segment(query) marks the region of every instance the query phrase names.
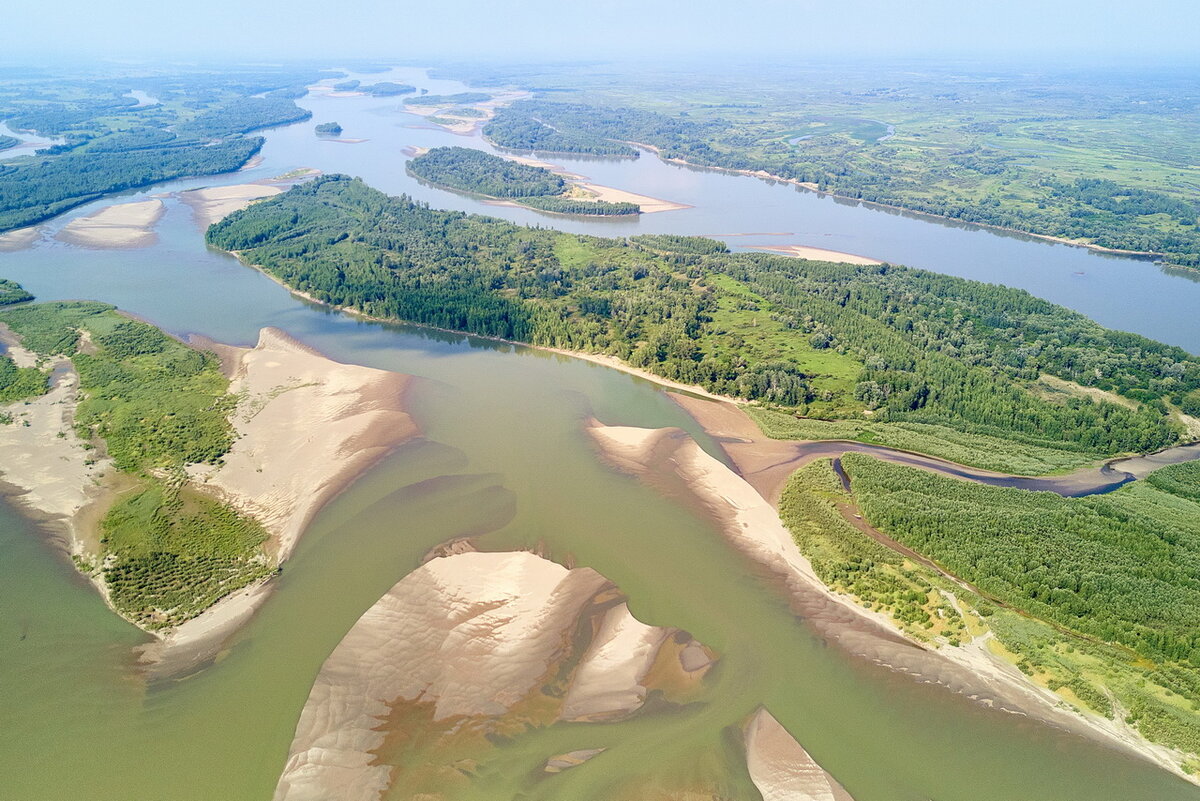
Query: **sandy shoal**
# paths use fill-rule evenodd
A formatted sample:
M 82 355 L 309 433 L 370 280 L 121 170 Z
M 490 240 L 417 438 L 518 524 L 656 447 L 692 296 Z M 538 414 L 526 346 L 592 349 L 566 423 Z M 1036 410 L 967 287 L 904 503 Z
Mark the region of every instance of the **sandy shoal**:
M 760 707 L 743 729 L 748 771 L 753 782 L 760 792 L 764 801 L 853 801 L 849 793 L 812 758 L 807 752 L 766 709 Z
M 108 459 L 97 459 L 75 432 L 74 411 L 78 395 L 79 378 L 67 359 L 60 359 L 51 364 L 55 377 L 50 390 L 41 397 L 0 407 L 0 413 L 11 416 L 14 422 L 0 425 L 0 480 L 9 487 L 16 502 L 39 516 L 61 522 L 72 537 L 73 551 L 79 551 L 81 534 L 72 526 L 75 516 L 99 495 L 97 483 L 112 464 Z M 18 346 L 8 344 L 8 352 L 19 366 L 29 366 L 36 361 L 33 355 Z
M 827 249 L 797 245 L 782 245 L 778 246 L 750 246 L 750 249 L 771 252 L 810 260 L 859 265 L 875 265 L 882 264 L 881 261 L 858 255 Z
M 88 216 L 73 220 L 63 227 L 57 238 L 72 244 L 98 248 L 127 248 L 142 247 L 152 244 L 156 238 L 152 228 L 162 214 L 165 207 L 161 200 L 156 198 L 138 202 L 109 206 Z
M 643 195 L 623 190 L 591 183 L 579 183 L 578 186 L 594 194 L 597 200 L 612 202 L 626 202 L 638 204 L 643 213 L 651 213 L 692 208 L 692 206 Z
M 32 245 L 38 238 L 40 234 L 36 227 L 29 227 L 8 232 L 0 235 L 0 253 L 5 252 L 13 252 L 25 249 Z
M 205 228 L 223 219 L 234 212 L 247 207 L 257 200 L 280 194 L 283 190 L 278 186 L 263 184 L 242 184 L 239 185 L 212 187 L 181 192 L 178 196 L 192 208 L 196 221 Z
M 598 714 L 631 713 L 642 707 L 647 690 L 638 684 L 664 641 L 676 631 L 646 626 L 633 618 L 610 582 L 590 568 L 569 569 L 528 552 L 483 553 L 469 551 L 433 558 L 400 581 L 358 620 L 322 666 L 302 712 L 275 795 L 276 801 L 316 801 L 334 797 L 347 801 L 375 801 L 391 784 L 404 782 L 404 775 L 373 755 L 388 735 L 387 715 L 397 702 L 428 703 L 433 721 L 460 720 L 462 725 L 487 731 L 559 675 L 571 677 L 561 715 L 588 721 Z M 575 671 L 566 670 L 580 632 L 597 631 Z

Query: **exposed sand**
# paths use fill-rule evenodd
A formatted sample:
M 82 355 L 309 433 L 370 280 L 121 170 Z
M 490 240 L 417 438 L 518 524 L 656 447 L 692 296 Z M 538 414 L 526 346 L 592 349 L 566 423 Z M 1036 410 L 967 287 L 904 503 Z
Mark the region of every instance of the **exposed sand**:
M 764 801 L 854 801 L 849 793 L 812 758 L 807 752 L 766 709 L 760 708 L 745 726 L 744 737 L 748 770 L 753 782 L 760 792 Z
M 540 687 L 569 666 L 572 642 L 593 626 L 597 614 L 603 615 L 592 642 L 571 676 L 567 697 L 574 695 L 585 710 L 636 712 L 645 696 L 629 685 L 657 652 L 657 646 L 673 631 L 645 626 L 632 618 L 608 581 L 589 568 L 570 569 L 527 552 L 479 553 L 469 551 L 433 558 L 403 579 L 363 615 L 323 664 L 300 718 L 286 764 L 275 793 L 276 801 L 313 801 L 335 797 L 343 801 L 373 801 L 405 777 L 373 757 L 388 735 L 388 715 L 394 704 L 417 701 L 432 706 L 433 721 L 455 721 L 454 728 L 491 732 L 496 721 L 532 697 L 548 702 Z M 589 749 L 547 757 L 546 770 L 551 773 L 576 765 L 599 752 Z
M 264 524 L 271 536 L 270 549 L 278 563 L 287 559 L 312 517 L 332 497 L 397 446 L 417 436 L 418 429 L 403 407 L 410 376 L 332 361 L 275 329 L 265 328 L 254 349 L 216 346 L 225 362 L 234 366 L 230 392 L 240 397 L 232 418 L 238 437 L 220 465 L 191 465 L 187 470 L 194 486 L 211 492 Z M 178 627 L 141 651 L 141 659 L 152 676 L 170 675 L 205 660 L 229 633 L 243 623 L 267 595 L 257 585 L 232 595 L 197 618 Z
M 797 245 L 782 245 L 780 246 L 749 246 L 749 249 L 772 252 L 799 258 L 821 261 L 861 265 L 877 265 L 883 262 L 866 257 L 843 252 L 813 247 Z
M 98 459 L 92 464 L 87 463 L 96 457 L 76 435 L 73 422 L 79 379 L 68 360 L 60 359 L 51 364 L 56 374 L 52 388 L 47 394 L 27 402 L 19 402 L 0 407 L 0 414 L 10 415 L 14 422 L 0 425 L 0 481 L 12 488 L 12 496 L 16 502 L 41 517 L 60 523 L 71 537 L 74 552 L 79 552 L 81 533 L 74 528 L 75 516 L 100 493 L 96 483 L 111 465 L 108 459 Z M 20 366 L 30 366 L 37 359 L 19 346 L 9 345 L 9 353 Z
M 63 227 L 57 236 L 60 240 L 77 245 L 98 248 L 126 248 L 145 247 L 157 240 L 152 228 L 164 211 L 164 205 L 160 199 L 150 199 L 145 201 L 109 206 L 86 217 L 73 220 Z
M 656 485 L 664 483 L 673 490 L 680 485 L 708 510 L 733 548 L 759 565 L 767 575 L 779 582 L 795 613 L 825 638 L 858 655 L 924 683 L 938 684 L 992 708 L 1037 719 L 1066 730 L 1093 737 L 1138 754 L 1180 775 L 1181 754 L 1146 742 L 1121 723 L 1093 716 L 1082 717 L 1065 707 L 1061 697 L 1032 683 L 1016 668 L 977 643 L 957 648 L 948 646 L 933 650 L 908 639 L 889 617 L 857 606 L 851 598 L 832 593 L 819 579 L 772 507 L 749 483 L 722 462 L 707 454 L 681 429 L 646 429 L 606 426 L 593 420 L 588 429 L 603 455 L 617 468 L 639 475 Z
M 646 688 L 642 683 L 653 664 L 660 648 L 671 632 L 665 629 L 644 624 L 635 619 L 624 602 L 608 610 L 587 652 L 581 660 L 566 696 L 560 715 L 562 720 L 582 721 L 624 716 L 629 710 L 640 708 L 645 700 Z
M 244 184 L 240 185 L 213 187 L 187 191 L 179 193 L 179 197 L 192 208 L 196 221 L 204 228 L 218 222 L 234 212 L 247 207 L 257 200 L 280 194 L 283 190 L 277 186 L 262 184 Z
M 26 249 L 36 241 L 40 235 L 39 230 L 35 227 L 29 227 L 8 232 L 0 235 L 0 252 L 13 252 Z
M 640 206 L 642 213 L 653 213 L 690 208 L 690 205 L 665 200 L 591 183 L 577 183 L 577 185 L 595 195 L 596 199 L 611 202 L 624 202 L 635 203 Z

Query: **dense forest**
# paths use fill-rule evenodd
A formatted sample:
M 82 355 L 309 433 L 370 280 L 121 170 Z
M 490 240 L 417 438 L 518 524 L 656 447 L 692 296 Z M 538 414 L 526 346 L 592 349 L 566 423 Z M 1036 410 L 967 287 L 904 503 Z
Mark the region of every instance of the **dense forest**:
M 236 402 L 214 356 L 187 347 L 147 324 L 123 317 L 110 306 L 90 301 L 25 305 L 0 312 L 0 320 L 21 337 L 22 344 L 41 356 L 66 355 L 78 371 L 81 396 L 75 415 L 76 430 L 85 442 L 100 444 L 119 470 L 129 475 L 133 483 L 101 520 L 100 551 L 89 568 L 103 576 L 113 607 L 131 620 L 150 629 L 175 625 L 197 615 L 221 597 L 269 574 L 272 568 L 260 552 L 267 535 L 260 524 L 219 501 L 187 488 L 184 465 L 218 460 L 232 444 L 233 430 L 228 418 Z M 92 338 L 86 352 L 79 347 L 83 330 Z M 0 359 L 0 383 L 4 377 L 4 363 Z
M 396 96 L 415 92 L 416 88 L 412 85 L 389 82 L 379 82 L 374 84 L 360 87 L 360 91 L 365 92 L 373 96 L 382 97 Z
M 566 195 L 569 185 L 560 176 L 545 168 L 526 165 L 474 149 L 458 147 L 439 147 L 417 156 L 408 163 L 408 171 L 418 177 L 442 186 L 498 198 L 507 198 L 534 209 L 561 214 L 615 216 L 641 213 L 636 203 L 616 203 Z
M 298 106 L 291 99 L 264 97 L 249 97 L 236 99 L 198 115 L 194 119 L 176 126 L 175 131 L 182 138 L 217 139 L 260 129 L 311 119 L 311 112 Z
M 20 140 L 14 137 L 4 135 L 0 135 L 0 151 L 12 148 L 19 144 Z
M 344 131 L 338 122 L 334 121 L 316 125 L 314 129 L 316 134 L 321 135 L 331 135 L 335 136 L 340 134 Z
M 902 156 L 899 144 L 881 139 L 867 142 L 849 133 L 821 137 L 817 143 L 797 142 L 782 132 L 751 131 L 749 125 L 710 115 L 668 114 L 627 105 L 607 106 L 539 100 L 524 100 L 501 110 L 483 133 L 497 145 L 518 149 L 613 155 L 637 155 L 626 143 L 652 145 L 663 158 L 683 160 L 698 165 L 768 173 L 848 197 L 887 204 L 958 219 L 1097 244 L 1109 248 L 1165 254 L 1173 264 L 1200 266 L 1200 204 L 1171 193 L 1128 185 L 1106 178 L 1082 177 L 1068 182 L 1042 172 L 1026 174 L 1011 154 L 978 146 L 954 151 L 935 164 L 935 151 L 922 150 L 920 159 Z M 963 184 L 974 176 L 984 183 L 992 179 L 1025 184 L 1029 197 L 965 197 L 957 192 L 929 191 L 940 182 Z
M 544 168 L 529 166 L 473 149 L 460 147 L 439 147 L 417 156 L 408 162 L 407 169 L 414 175 L 434 183 L 456 189 L 495 197 L 518 198 L 561 194 L 566 188 L 566 182 L 559 176 Z
M 490 218 L 433 210 L 406 197 L 392 198 L 344 176 L 326 176 L 231 216 L 208 231 L 210 243 L 236 252 L 289 285 L 329 303 L 369 314 L 538 344 L 608 353 L 663 376 L 736 397 L 756 399 L 802 413 L 830 410 L 834 417 L 871 412 L 871 420 L 919 423 L 1090 455 L 1154 450 L 1178 441 L 1181 433 L 1165 403 L 1200 388 L 1200 361 L 1182 351 L 1135 335 L 1107 331 L 1086 318 L 1016 290 L 893 266 L 832 265 L 761 254 L 724 254 L 721 245 L 700 239 L 671 251 L 672 239 L 661 237 L 632 243 L 520 227 Z M 1042 372 L 1112 390 L 1138 402 L 1131 407 L 1081 396 L 1057 402 L 1027 390 L 1028 381 Z
M 0 278 L 0 306 L 10 305 L 25 302 L 33 299 L 34 296 L 17 283 L 8 279 Z

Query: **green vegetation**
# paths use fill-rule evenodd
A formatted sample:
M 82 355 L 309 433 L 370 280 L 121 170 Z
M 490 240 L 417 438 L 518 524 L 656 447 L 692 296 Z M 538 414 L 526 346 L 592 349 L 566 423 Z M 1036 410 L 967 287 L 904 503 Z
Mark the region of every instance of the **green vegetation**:
M 485 102 L 493 99 L 491 94 L 479 92 L 463 92 L 449 95 L 431 95 L 427 94 L 406 98 L 403 103 L 421 106 L 436 106 L 440 107 Z
M 864 534 L 848 521 L 842 509 L 850 509 L 853 500 L 831 468 L 831 459 L 820 459 L 802 468 L 791 477 L 779 503 L 780 516 L 820 579 L 835 592 L 852 595 L 862 606 L 889 615 L 910 635 L 925 642 L 940 636 L 955 646 L 966 633 L 963 619 L 939 589 L 946 581 Z
M 634 155 L 627 142 L 650 144 L 664 156 L 712 167 L 765 172 L 842 195 L 949 217 L 1120 249 L 1161 253 L 1177 265 L 1200 266 L 1200 171 L 1200 125 L 1194 112 L 1199 97 L 1186 69 L 991 71 L 977 75 L 928 65 L 864 64 L 830 67 L 756 64 L 753 69 L 722 65 L 721 73 L 640 66 L 622 73 L 615 64 L 543 67 L 460 67 L 456 73 L 478 85 L 540 88 L 541 97 L 502 109 L 484 133 L 497 144 L 513 148 Z M 569 91 L 572 102 L 542 99 Z
M 24 302 L 32 300 L 34 296 L 28 292 L 16 282 L 6 279 L 0 278 L 0 306 L 10 305 Z
M 1168 493 L 1188 500 L 1200 502 L 1200 461 L 1194 461 L 1160 468 L 1149 475 L 1146 480 L 1151 486 Z
M 62 138 L 64 142 L 0 163 L 0 232 L 40 222 L 109 193 L 147 186 L 161 181 L 228 172 L 239 168 L 261 148 L 263 139 L 242 134 L 262 128 L 308 119 L 310 113 L 294 104 L 295 88 L 320 77 L 319 73 L 264 69 L 249 72 L 164 74 L 138 79 L 137 86 L 158 98 L 160 103 L 142 106 L 128 95 L 129 83 L 102 79 L 32 79 L 24 83 L 0 83 L 0 117 L 14 127 Z
M 406 84 L 400 84 L 392 82 L 379 82 L 374 84 L 360 87 L 360 90 L 374 96 L 381 97 L 395 96 L 412 93 L 417 90 L 414 86 Z
M 456 189 L 495 197 L 516 198 L 561 194 L 566 188 L 566 182 L 561 177 L 544 168 L 529 166 L 473 149 L 458 147 L 438 147 L 411 159 L 407 169 L 413 174 L 430 182 Z
M 18 368 L 12 358 L 0 353 L 0 403 L 10 403 L 37 397 L 45 393 L 48 387 L 48 375 L 35 367 Z
M 326 123 L 322 123 L 315 126 L 315 133 L 319 135 L 339 135 L 344 131 L 338 122 L 328 122 Z
M 152 326 L 123 317 L 112 307 L 101 303 L 77 302 L 27 305 L 0 312 L 0 320 L 19 335 L 24 345 L 41 356 L 68 355 L 79 374 L 81 397 L 75 412 L 76 429 L 83 440 L 102 444 L 118 469 L 132 476 L 134 483 L 104 516 L 98 564 L 116 610 L 147 629 L 173 626 L 197 615 L 221 597 L 269 574 L 272 568 L 260 549 L 267 536 L 260 524 L 218 501 L 186 487 L 185 465 L 218 460 L 232 446 L 233 430 L 228 418 L 237 399 L 227 394 L 228 385 L 213 355 L 192 350 Z M 0 359 L 0 378 L 3 382 L 4 363 Z M 35 370 L 44 386 L 45 375 Z
M 641 208 L 638 204 L 630 202 L 614 202 L 567 196 L 537 196 L 517 199 L 520 204 L 538 210 L 560 214 L 590 216 L 624 216 L 641 214 Z
M 793 414 L 862 420 L 865 408 L 872 423 L 914 423 L 908 434 L 936 435 L 958 448 L 979 442 L 958 434 L 1015 442 L 1014 458 L 1064 467 L 1121 452 L 1155 450 L 1177 442 L 1182 433 L 1166 406 L 1200 389 L 1200 361 L 1185 352 L 1135 335 L 1106 330 L 1084 317 L 1017 290 L 887 265 L 835 265 L 761 254 L 726 254 L 705 239 L 674 246 L 670 238 L 642 239 L 633 243 L 523 228 L 496 219 L 433 210 L 403 197 L 391 198 L 343 176 L 327 176 L 237 213 L 208 230 L 211 244 L 235 251 L 289 285 L 336 306 L 350 306 L 372 315 L 538 344 L 607 353 L 667 378 L 782 407 Z M 1128 405 L 1082 397 L 1050 400 L 1028 390 L 1028 384 L 1044 373 L 1124 395 Z
M 1200 504 L 1144 483 L 1134 483 L 1107 495 L 1079 498 L 974 484 L 849 453 L 842 460 L 863 513 L 871 524 L 1010 606 L 1088 636 L 1129 647 L 1146 658 L 1200 665 Z M 1200 492 L 1200 484 L 1181 482 L 1192 492 Z
M 149 479 L 137 490 L 121 497 L 102 521 L 101 545 L 108 558 L 102 571 L 113 605 L 136 623 L 151 630 L 177 625 L 199 614 L 227 594 L 269 575 L 273 571 L 260 550 L 268 535 L 260 524 L 210 497 L 177 485 Z
M 888 506 L 887 519 L 938 520 L 937 535 L 924 540 L 926 556 L 955 555 L 959 540 L 985 542 L 986 561 L 962 576 L 968 580 L 985 578 L 998 563 L 1026 571 L 1032 585 L 1054 564 L 1092 577 L 1090 604 L 1112 605 L 1116 617 L 1127 598 L 1118 589 L 1128 581 L 1149 581 L 1154 591 L 1136 597 L 1124 616 L 1137 620 L 1186 617 L 1163 595 L 1171 577 L 1184 578 L 1183 565 L 1194 564 L 1200 507 L 1140 482 L 1106 496 L 1084 499 L 983 487 L 851 454 L 842 461 L 852 479 L 852 494 L 845 492 L 828 459 L 815 461 L 793 474 L 780 501 L 780 515 L 821 579 L 836 591 L 849 594 L 865 607 L 885 613 L 913 637 L 954 646 L 974 637 L 994 636 L 985 646 L 1078 708 L 1111 718 L 1119 711 L 1148 739 L 1192 753 L 1200 753 L 1200 675 L 1191 659 L 1167 659 L 1154 646 L 1144 653 L 1101 640 L 1075 626 L 1032 617 L 1024 588 L 1014 594 L 1020 603 L 1005 607 L 881 544 L 851 522 L 860 502 L 869 519 L 871 504 Z M 1157 556 L 1174 549 L 1174 566 L 1156 560 L 1129 576 L 1119 568 L 1098 576 L 1087 572 L 1099 562 L 1091 531 L 1114 534 L 1111 524 L 1092 529 L 1097 507 L 1125 531 L 1101 547 L 1137 553 L 1145 546 Z M 1057 524 L 1056 540 L 1075 542 L 1068 552 L 1047 558 L 1044 527 Z M 1186 524 L 1171 543 L 1154 543 L 1165 527 L 1169 531 L 1186 518 Z M 1038 522 L 1047 506 L 1060 508 L 1052 523 Z M 974 495 L 980 489 L 1007 496 L 1002 503 Z M 1045 597 L 1051 602 L 1066 588 L 1058 587 Z M 1006 522 L 979 527 L 980 518 Z M 1200 484 L 1185 482 L 1189 492 L 1200 490 Z M 1195 592 L 1194 569 L 1189 584 Z
M 332 87 L 335 91 L 344 92 L 352 91 L 360 87 L 361 81 L 355 79 L 335 83 Z
M 17 138 L 5 135 L 0 135 L 0 151 L 12 148 L 18 145 L 21 141 Z
M 640 207 L 633 203 L 614 203 L 592 200 L 567 194 L 570 186 L 560 176 L 544 168 L 525 165 L 475 149 L 456 147 L 439 147 L 413 158 L 408 164 L 408 170 L 414 175 L 439 185 L 492 197 L 513 199 L 532 208 L 556 213 L 586 215 L 623 215 L 640 213 Z

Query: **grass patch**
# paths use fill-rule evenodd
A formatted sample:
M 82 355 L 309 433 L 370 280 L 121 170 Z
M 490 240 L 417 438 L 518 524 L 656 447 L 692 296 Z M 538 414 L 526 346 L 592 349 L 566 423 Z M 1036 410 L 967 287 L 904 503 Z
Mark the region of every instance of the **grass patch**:
M 856 441 L 926 454 L 964 465 L 1019 475 L 1041 475 L 1066 472 L 1095 463 L 1102 455 L 1054 449 L 980 434 L 969 433 L 934 424 L 881 422 L 864 420 L 841 420 L 833 421 L 805 418 L 758 406 L 746 406 L 746 411 L 766 436 L 782 440 L 843 440 Z

